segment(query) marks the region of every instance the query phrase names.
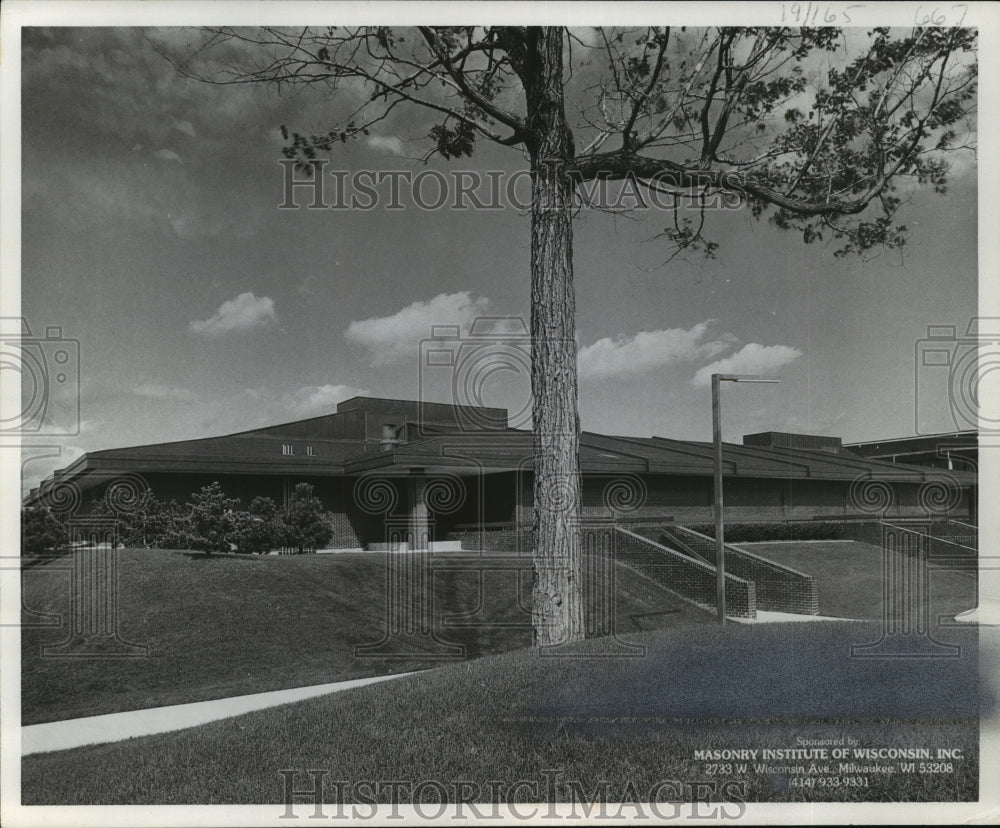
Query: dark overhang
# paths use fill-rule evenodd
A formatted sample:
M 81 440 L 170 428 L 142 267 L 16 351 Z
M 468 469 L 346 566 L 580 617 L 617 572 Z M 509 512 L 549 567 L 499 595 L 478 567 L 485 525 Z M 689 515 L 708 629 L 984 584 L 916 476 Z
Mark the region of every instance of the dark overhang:
M 439 404 L 433 422 L 423 423 L 417 439 L 400 445 L 379 445 L 351 420 L 360 411 L 383 417 L 393 413 L 408 417 L 418 402 L 355 397 L 341 404 L 336 414 L 212 438 L 170 442 L 90 452 L 58 472 L 44 486 L 56 481 L 73 481 L 85 487 L 116 473 L 178 474 L 348 476 L 374 474 L 409 475 L 422 468 L 423 473 L 485 474 L 532 470 L 534 438 L 530 432 L 508 428 L 468 429 L 456 421 L 462 407 Z M 867 479 L 918 483 L 940 478 L 943 470 L 884 461 L 852 451 L 835 452 L 821 440 L 815 446 L 789 445 L 784 437 L 750 442 L 769 442 L 773 445 L 723 444 L 723 472 L 729 478 L 849 481 Z M 714 471 L 712 445 L 706 442 L 614 436 L 583 432 L 580 441 L 581 472 L 590 475 L 627 473 L 707 477 Z M 976 485 L 976 474 L 958 470 L 945 472 L 961 487 Z M 501 409 L 484 409 L 493 419 L 506 424 L 506 413 Z M 913 440 L 932 441 L 934 436 L 879 442 L 913 446 Z M 967 442 L 974 432 L 935 436 Z M 349 432 L 354 436 L 333 438 L 329 435 Z

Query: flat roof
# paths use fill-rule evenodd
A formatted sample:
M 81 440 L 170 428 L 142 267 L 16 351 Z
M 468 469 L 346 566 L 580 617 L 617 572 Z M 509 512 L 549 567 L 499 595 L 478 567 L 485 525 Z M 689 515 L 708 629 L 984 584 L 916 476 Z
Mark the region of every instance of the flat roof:
M 329 418 L 363 409 L 378 412 L 402 402 L 412 407 L 416 402 L 357 397 L 342 404 L 357 405 L 339 413 L 222 436 L 92 451 L 50 477 L 61 480 L 121 472 L 340 476 L 368 474 L 410 474 L 413 470 L 491 473 L 532 469 L 534 440 L 530 431 L 506 428 L 461 429 L 457 424 L 434 422 L 416 440 L 384 449 L 369 438 L 330 438 Z M 858 454 L 797 446 L 767 446 L 723 443 L 723 470 L 726 477 L 852 481 L 861 478 L 917 483 L 941 477 L 941 469 L 883 461 Z M 589 474 L 633 473 L 705 477 L 713 474 L 713 446 L 707 442 L 677 440 L 656 436 L 641 438 L 582 432 L 580 440 L 580 471 Z M 958 470 L 947 473 L 961 485 L 975 485 L 976 474 Z

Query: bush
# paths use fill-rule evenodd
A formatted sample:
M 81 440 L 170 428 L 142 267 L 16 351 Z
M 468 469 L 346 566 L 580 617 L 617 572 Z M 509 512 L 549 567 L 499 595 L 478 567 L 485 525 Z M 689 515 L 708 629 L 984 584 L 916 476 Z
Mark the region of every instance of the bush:
M 21 518 L 21 554 L 25 556 L 37 556 L 47 554 L 66 554 L 69 546 L 69 533 L 66 524 L 47 508 L 38 506 L 23 508 Z
M 192 549 L 195 537 L 191 521 L 189 504 L 182 505 L 172 500 L 168 502 L 159 501 L 159 510 L 151 516 L 151 524 L 149 534 L 149 546 L 157 548 L 182 549 Z
M 285 541 L 287 545 L 297 547 L 300 553 L 306 549 L 322 548 L 332 538 L 332 531 L 328 522 L 320 499 L 313 495 L 313 487 L 306 483 L 299 483 L 295 488 L 285 514 L 285 524 L 286 532 Z
M 113 517 L 116 522 L 118 540 L 122 545 L 139 548 L 190 548 L 193 537 L 190 519 L 190 507 L 180 505 L 173 501 L 161 501 L 148 489 L 126 510 L 114 508 L 109 502 L 107 494 L 95 505 L 94 514 Z
M 277 505 L 269 498 L 257 496 L 251 503 L 247 511 L 237 513 L 236 518 L 235 535 L 233 540 L 240 552 L 262 554 L 285 544 L 286 529 Z
M 751 542 L 809 540 L 833 540 L 845 538 L 845 526 L 839 522 L 821 521 L 804 521 L 800 522 L 748 524 L 727 524 L 725 528 L 725 542 Z M 710 537 L 715 537 L 714 523 L 687 527 Z
M 190 506 L 190 514 L 191 548 L 210 554 L 231 551 L 234 544 L 241 505 L 239 499 L 226 497 L 219 483 L 213 482 L 192 495 Z
M 160 500 L 148 489 L 127 511 L 112 508 L 106 497 L 95 505 L 95 514 L 115 517 L 119 541 L 126 546 L 192 549 L 211 554 L 236 550 L 242 553 L 261 554 L 278 547 L 292 546 L 301 551 L 323 547 L 333 534 L 321 501 L 313 495 L 313 486 L 303 483 L 297 485 L 284 513 L 269 497 L 256 497 L 245 510 L 239 499 L 227 497 L 217 481 L 194 493 L 187 504 Z M 44 516 L 33 516 L 32 520 L 40 527 Z

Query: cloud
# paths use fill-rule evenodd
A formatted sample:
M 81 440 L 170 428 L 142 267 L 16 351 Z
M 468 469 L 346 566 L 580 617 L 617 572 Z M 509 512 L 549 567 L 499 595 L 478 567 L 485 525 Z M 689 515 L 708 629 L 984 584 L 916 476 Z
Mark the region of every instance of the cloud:
M 704 336 L 715 320 L 706 320 L 688 329 L 678 328 L 639 332 L 632 337 L 620 336 L 613 339 L 608 336 L 580 349 L 578 356 L 578 369 L 581 377 L 589 378 L 634 375 L 650 371 L 674 363 L 714 357 L 730 347 L 735 340 L 731 335 L 725 333 L 721 339 L 703 340 Z
M 223 302 L 213 316 L 206 320 L 195 320 L 190 323 L 189 330 L 194 333 L 209 336 L 216 336 L 231 332 L 263 327 L 277 322 L 273 300 L 268 297 L 257 297 L 251 292 L 243 292 L 233 299 Z
M 711 382 L 712 373 L 765 374 L 775 371 L 797 359 L 802 354 L 798 349 L 783 345 L 766 346 L 756 343 L 749 343 L 737 352 L 729 356 L 705 366 L 697 371 L 691 381 L 694 386 L 706 386 Z
M 284 398 L 285 410 L 292 413 L 293 417 L 305 418 L 330 413 L 335 409 L 337 403 L 356 396 L 367 395 L 371 393 L 366 389 L 361 389 L 346 385 L 325 384 L 317 386 L 305 386 L 298 389 Z
M 370 394 L 369 390 L 341 384 L 304 385 L 292 391 L 282 391 L 269 387 L 244 388 L 235 396 L 217 397 L 199 402 L 200 415 L 194 418 L 201 433 L 228 433 L 273 425 L 332 413 L 339 402 L 357 396 Z
M 95 228 L 134 226 L 187 240 L 224 235 L 249 239 L 272 213 L 264 199 L 251 196 L 261 185 L 253 174 L 274 152 L 260 139 L 268 127 L 287 119 L 279 110 L 287 105 L 280 96 L 264 97 L 251 88 L 189 83 L 149 42 L 170 46 L 177 57 L 193 53 L 203 35 L 197 31 L 128 27 L 56 28 L 26 27 L 22 55 L 24 158 L 24 183 L 28 209 L 39 210 L 40 222 L 85 235 Z M 231 142 L 242 131 L 241 152 L 234 155 Z M 247 130 L 246 112 L 258 112 Z M 188 150 L 193 134 L 197 139 L 197 153 Z M 223 184 L 236 177 L 239 185 Z M 143 152 L 128 151 L 139 145 Z
M 66 468 L 85 454 L 86 450 L 75 444 L 64 443 L 60 445 L 51 445 L 43 447 L 27 447 L 22 458 L 22 468 L 21 483 L 22 497 L 27 495 L 31 489 L 35 488 L 44 480 L 51 476 L 55 471 Z
M 183 162 L 180 156 L 172 150 L 168 149 L 161 149 L 154 153 L 155 157 L 163 161 L 174 162 L 182 164 Z
M 392 315 L 351 322 L 344 335 L 349 342 L 368 348 L 371 353 L 372 366 L 377 366 L 417 359 L 420 341 L 430 336 L 433 325 L 457 325 L 464 333 L 476 317 L 486 312 L 490 301 L 485 298 L 473 299 L 469 290 L 451 294 L 441 294 L 426 302 L 416 301 Z
M 133 389 L 133 393 L 138 396 L 154 400 L 169 401 L 192 401 L 197 398 L 189 389 L 152 383 L 144 383 L 137 386 Z
M 57 424 L 47 423 L 45 444 L 33 444 L 23 443 L 21 450 L 21 484 L 23 496 L 58 469 L 62 469 L 71 465 L 89 450 L 93 450 L 95 441 L 107 424 L 97 421 L 84 419 L 79 422 L 78 427 L 64 428 Z
M 367 138 L 367 145 L 375 149 L 386 151 L 394 155 L 400 156 L 404 154 L 404 148 L 401 139 L 395 136 L 372 135 Z
M 172 124 L 174 129 L 193 138 L 197 137 L 193 126 L 191 122 L 187 120 L 179 120 L 175 119 Z

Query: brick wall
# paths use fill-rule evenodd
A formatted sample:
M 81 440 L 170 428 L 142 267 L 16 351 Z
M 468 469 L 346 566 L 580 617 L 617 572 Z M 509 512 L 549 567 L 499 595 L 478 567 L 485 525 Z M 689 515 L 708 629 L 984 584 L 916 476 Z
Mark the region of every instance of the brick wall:
M 744 479 L 734 478 L 725 480 L 725 519 L 729 522 L 753 523 L 852 517 L 858 516 L 858 507 L 851 502 L 849 481 Z M 640 475 L 645 489 L 644 501 L 631 511 L 618 514 L 626 521 L 645 517 L 663 519 L 669 516 L 679 523 L 710 523 L 714 519 L 711 476 Z M 584 517 L 607 517 L 611 514 L 605 502 L 605 487 L 617 479 L 616 476 L 583 474 L 581 512 Z M 517 490 L 516 502 L 511 510 L 514 523 L 530 526 L 533 520 L 531 473 L 521 473 L 511 483 Z M 916 484 L 895 484 L 891 513 L 896 516 L 921 517 L 927 514 L 919 504 Z M 953 512 L 959 517 L 969 514 L 969 498 L 965 492 L 961 502 Z
M 364 544 L 349 516 L 345 512 L 327 512 L 326 519 L 332 530 L 332 535 L 327 547 L 333 549 L 345 549 L 362 548 Z
M 485 529 L 481 531 L 469 530 L 460 530 L 449 532 L 446 540 L 459 540 L 463 550 L 482 551 L 493 553 L 516 554 L 532 554 L 534 543 L 533 538 L 535 533 L 530 529 L 507 528 L 509 529 Z
M 634 532 L 620 528 L 615 528 L 615 554 L 618 560 L 628 565 L 643 575 L 708 609 L 714 608 L 716 599 L 716 572 L 714 567 L 671 550 Z M 727 572 L 726 581 L 727 616 L 756 618 L 757 602 L 755 584 Z
M 611 549 L 616 560 L 627 565 L 654 581 L 707 609 L 714 609 L 716 597 L 716 576 L 714 567 L 687 557 L 628 530 L 617 527 L 612 530 L 584 529 L 582 543 L 585 549 Z M 449 534 L 449 539 L 461 541 L 463 549 L 500 553 L 530 555 L 533 548 L 533 531 L 511 528 L 476 531 L 457 531 Z M 757 605 L 754 584 L 732 574 L 727 574 L 726 589 L 728 615 L 737 617 L 755 618 Z M 614 545 L 609 544 L 613 530 Z
M 753 583 L 756 588 L 757 607 L 761 610 L 814 615 L 819 613 L 818 590 L 817 581 L 814 577 L 768 560 L 737 546 L 726 544 L 726 572 Z M 681 526 L 664 526 L 659 530 L 667 546 L 676 541 L 689 548 L 714 566 L 716 559 L 716 545 L 714 539 Z
M 974 526 L 954 521 L 937 521 L 932 524 L 932 534 L 937 538 L 950 541 L 975 550 L 978 550 L 978 531 Z
M 910 523 L 901 522 L 896 523 L 889 520 L 879 526 L 883 538 L 891 536 L 891 548 L 906 554 L 926 554 L 928 563 L 948 568 L 974 570 L 978 568 L 978 552 L 976 548 L 964 545 L 957 541 L 943 536 L 949 534 L 944 521 L 921 521 Z

